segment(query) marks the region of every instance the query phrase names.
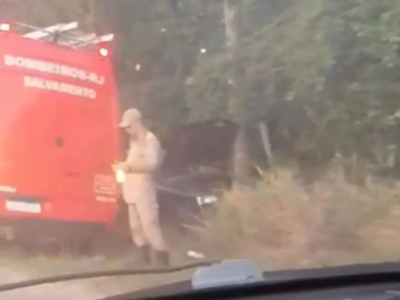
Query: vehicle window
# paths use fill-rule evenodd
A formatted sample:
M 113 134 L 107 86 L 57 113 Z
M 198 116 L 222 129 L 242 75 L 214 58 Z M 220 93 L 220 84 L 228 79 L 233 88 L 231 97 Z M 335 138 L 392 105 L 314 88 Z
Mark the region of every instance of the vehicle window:
M 5 282 L 102 269 L 156 267 L 165 267 L 206 260 L 248 258 L 260 262 L 261 267 L 287 270 L 399 260 L 400 119 L 399 90 L 400 68 L 400 2 L 389 0 L 339 1 L 317 0 L 164 0 L 113 1 L 109 0 L 0 0 L 0 88 L 3 94 L 0 103 L 0 280 Z M 34 290 L 41 296 L 70 288 L 87 298 L 170 283 L 190 278 L 192 271 L 162 275 L 75 281 Z

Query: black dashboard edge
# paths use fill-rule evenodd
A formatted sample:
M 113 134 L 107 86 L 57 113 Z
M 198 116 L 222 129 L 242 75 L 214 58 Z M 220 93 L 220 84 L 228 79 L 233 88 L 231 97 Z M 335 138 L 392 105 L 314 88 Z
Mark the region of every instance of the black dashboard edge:
M 211 289 L 197 290 L 193 290 L 191 284 L 190 280 L 134 291 L 100 299 L 98 300 L 122 300 L 141 299 L 174 300 L 190 298 L 191 300 L 200 299 L 231 299 L 247 297 L 308 290 L 334 288 L 350 286 L 393 283 L 400 283 L 400 262 L 392 262 L 394 263 L 370 264 L 361 264 L 355 265 L 323 268 L 303 269 L 264 272 L 265 282 L 256 284 L 215 288 Z

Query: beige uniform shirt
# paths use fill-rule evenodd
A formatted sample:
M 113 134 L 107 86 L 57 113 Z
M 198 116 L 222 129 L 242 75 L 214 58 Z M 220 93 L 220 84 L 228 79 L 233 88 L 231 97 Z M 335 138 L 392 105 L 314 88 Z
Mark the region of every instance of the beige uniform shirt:
M 127 173 L 123 187 L 123 194 L 125 201 L 129 204 L 133 204 L 142 201 L 152 201 L 156 202 L 156 193 L 153 178 L 153 173 Z M 144 137 L 135 141 L 131 141 L 126 161 L 126 163 L 145 162 L 153 171 L 157 167 L 160 159 L 161 149 L 160 144 L 156 136 L 152 132 L 147 131 Z

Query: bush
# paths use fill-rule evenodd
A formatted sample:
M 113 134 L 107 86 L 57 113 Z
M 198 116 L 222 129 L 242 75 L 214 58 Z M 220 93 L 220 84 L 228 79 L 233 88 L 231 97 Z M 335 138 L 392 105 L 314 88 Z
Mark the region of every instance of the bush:
M 205 229 L 200 232 L 201 239 L 208 252 L 222 257 L 249 257 L 257 259 L 267 259 L 277 266 L 286 267 L 296 267 L 347 264 L 361 262 L 393 260 L 400 255 L 400 206 L 397 183 L 373 179 L 367 186 L 361 187 L 349 183 L 338 170 L 328 172 L 310 189 L 306 189 L 293 175 L 290 171 L 280 170 L 276 179 L 266 179 L 254 188 L 240 188 L 226 194 L 219 206 L 215 215 L 207 219 Z

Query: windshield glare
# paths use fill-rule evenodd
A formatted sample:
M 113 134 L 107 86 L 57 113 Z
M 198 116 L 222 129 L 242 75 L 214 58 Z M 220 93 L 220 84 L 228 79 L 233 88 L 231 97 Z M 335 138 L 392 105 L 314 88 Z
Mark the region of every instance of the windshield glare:
M 254 260 L 263 268 L 282 270 L 397 261 L 400 254 L 399 229 L 400 154 L 399 150 L 400 114 L 398 81 L 400 72 L 399 39 L 400 3 L 388 0 L 340 1 L 316 0 L 208 0 L 132 1 L 88 0 L 61 1 L 41 0 L 28 0 L 0 1 L 0 85 L 5 95 L 0 106 L 0 219 L 1 257 L 0 280 L 1 284 L 42 277 L 83 272 L 127 268 L 161 268 L 208 260 L 246 258 Z M 28 289 L 9 291 L 9 295 L 36 293 L 39 297 L 73 295 L 80 299 L 90 299 L 190 279 L 193 269 L 164 275 L 112 277 L 65 282 Z

